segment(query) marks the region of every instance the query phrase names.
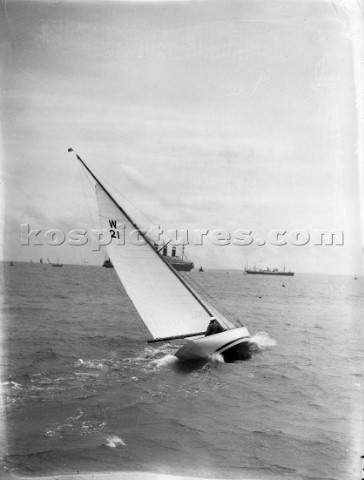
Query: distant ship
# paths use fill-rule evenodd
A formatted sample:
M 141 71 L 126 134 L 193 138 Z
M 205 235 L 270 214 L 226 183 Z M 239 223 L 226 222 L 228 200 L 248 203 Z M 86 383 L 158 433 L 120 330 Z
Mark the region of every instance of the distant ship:
M 14 262 L 12 261 L 10 261 L 10 266 L 14 266 Z
M 203 268 L 201 267 L 203 266 L 201 266 L 198 271 L 200 272 L 204 272 Z
M 194 268 L 194 263 L 184 258 L 184 246 L 182 246 L 182 255 L 180 256 L 177 255 L 175 246 L 173 246 L 171 251 L 171 255 L 168 255 L 168 249 L 167 245 L 160 247 L 155 244 L 154 246 L 157 250 L 159 254 L 162 250 L 161 256 L 163 256 L 164 260 L 168 262 L 175 270 L 189 272 Z
M 253 269 L 249 269 L 245 268 L 245 273 L 248 274 L 272 275 L 292 276 L 294 276 L 294 272 L 289 271 L 285 271 L 285 267 L 282 272 L 277 269 L 278 268 L 272 269 L 267 268 L 265 269 L 257 269 L 255 266 Z
M 114 268 L 112 263 L 110 259 L 108 257 L 104 262 L 102 266 L 106 268 Z

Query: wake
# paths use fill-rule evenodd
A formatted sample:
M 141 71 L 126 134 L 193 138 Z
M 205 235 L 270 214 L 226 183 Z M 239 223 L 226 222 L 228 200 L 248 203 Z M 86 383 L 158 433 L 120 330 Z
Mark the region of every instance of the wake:
M 175 356 L 171 354 L 168 354 L 164 356 L 164 357 L 152 360 L 150 363 L 151 366 L 157 368 L 157 369 L 165 367 L 168 367 L 177 363 L 179 359 Z
M 172 349 L 171 344 L 167 344 L 157 349 L 147 348 L 145 349 L 143 358 L 138 357 L 138 360 L 148 361 L 148 367 L 154 370 L 180 366 L 181 368 L 194 365 L 196 368 L 203 364 L 205 368 L 216 367 L 220 364 L 225 362 L 223 357 L 221 354 L 217 353 L 212 354 L 208 359 L 203 359 L 199 362 L 181 362 L 175 355 L 171 353 Z M 250 353 L 253 354 L 259 353 L 268 348 L 276 346 L 277 343 L 275 339 L 271 338 L 267 332 L 262 331 L 257 333 L 251 337 L 250 344 Z
M 271 338 L 267 332 L 258 332 L 253 336 L 251 337 L 250 344 L 250 350 L 252 354 L 261 352 L 267 348 L 276 346 L 277 342 L 272 338 Z

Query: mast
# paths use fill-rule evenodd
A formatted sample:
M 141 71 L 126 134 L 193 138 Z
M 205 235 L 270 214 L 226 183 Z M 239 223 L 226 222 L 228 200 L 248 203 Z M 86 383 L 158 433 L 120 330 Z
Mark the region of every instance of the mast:
M 158 252 L 154 247 L 152 243 L 149 238 L 145 235 L 138 225 L 133 221 L 129 215 L 118 203 L 104 186 L 98 179 L 86 164 L 76 152 L 72 148 L 68 148 L 68 152 L 73 152 L 76 156 L 76 157 L 82 165 L 102 189 L 105 193 L 117 207 L 139 233 L 155 253 L 158 257 L 177 278 L 197 301 L 210 317 L 216 317 L 199 297 L 191 288 L 188 284 L 176 271 Z

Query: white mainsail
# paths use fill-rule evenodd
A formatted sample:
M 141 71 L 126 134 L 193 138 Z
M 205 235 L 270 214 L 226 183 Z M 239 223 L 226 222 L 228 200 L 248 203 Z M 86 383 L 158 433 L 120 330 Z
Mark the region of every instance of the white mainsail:
M 205 332 L 212 314 L 227 328 L 234 328 L 234 325 L 205 303 L 191 287 L 186 287 L 184 281 L 164 261 L 148 242 L 141 245 L 136 242 L 136 227 L 128 216 L 117 205 L 98 183 L 96 187 L 101 227 L 110 232 L 112 237 L 111 243 L 106 247 L 113 265 L 127 293 L 145 324 L 154 338 L 160 338 L 193 334 Z

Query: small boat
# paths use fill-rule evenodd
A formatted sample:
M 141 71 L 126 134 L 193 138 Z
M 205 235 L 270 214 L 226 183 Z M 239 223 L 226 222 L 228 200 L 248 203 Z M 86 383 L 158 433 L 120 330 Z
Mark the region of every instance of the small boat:
M 104 261 L 102 266 L 106 268 L 114 268 L 112 263 L 110 259 L 108 258 Z
M 357 280 L 357 276 L 355 272 L 354 280 Z
M 198 271 L 200 272 L 204 272 L 203 268 L 202 267 L 201 265 Z
M 9 265 L 12 266 L 14 266 L 14 262 L 12 261 L 10 261 Z
M 221 354 L 225 361 L 246 360 L 250 355 L 250 335 L 246 327 L 226 317 L 198 293 L 193 287 L 158 251 L 152 241 L 136 223 L 125 209 L 117 202 L 80 157 L 76 154 L 77 159 L 96 184 L 95 188 L 98 204 L 101 227 L 111 232 L 111 241 L 106 247 L 116 272 L 127 294 L 133 303 L 146 327 L 146 337 L 149 330 L 149 343 L 172 341 L 185 338 L 186 343 L 174 353 L 179 360 L 194 360 L 207 359 L 213 354 Z M 117 242 L 118 226 L 122 226 L 125 233 L 123 245 Z M 138 244 L 132 240 L 136 230 L 144 241 Z M 210 324 L 219 326 L 211 335 Z M 69 152 L 74 152 L 70 147 Z

